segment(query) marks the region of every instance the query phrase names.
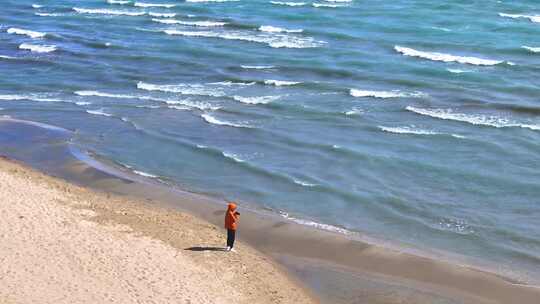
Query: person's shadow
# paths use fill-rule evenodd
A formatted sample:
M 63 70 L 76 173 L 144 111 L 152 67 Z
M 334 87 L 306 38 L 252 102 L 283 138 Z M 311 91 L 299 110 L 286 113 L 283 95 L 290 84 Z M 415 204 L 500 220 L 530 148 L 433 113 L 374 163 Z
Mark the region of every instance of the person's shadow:
M 198 247 L 192 247 L 186 248 L 183 250 L 195 251 L 199 251 L 197 252 L 204 251 L 226 251 L 226 248 L 220 247 L 212 247 L 200 246 L 196 246 Z

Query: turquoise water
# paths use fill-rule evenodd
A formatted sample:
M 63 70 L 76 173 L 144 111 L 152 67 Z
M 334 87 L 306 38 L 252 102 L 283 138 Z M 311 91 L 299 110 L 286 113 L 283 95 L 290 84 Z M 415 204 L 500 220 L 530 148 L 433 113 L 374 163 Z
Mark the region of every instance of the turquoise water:
M 493 269 L 524 281 L 537 282 L 540 272 L 540 111 L 538 79 L 540 62 L 540 6 L 534 1 L 369 1 L 210 1 L 145 0 L 141 1 L 7 1 L 0 12 L 0 105 L 2 115 L 51 124 L 75 131 L 74 144 L 145 176 L 199 192 L 239 201 L 244 205 L 257 206 L 310 225 L 346 233 L 357 232 L 373 238 L 416 248 L 439 250 L 474 264 L 488 264 Z

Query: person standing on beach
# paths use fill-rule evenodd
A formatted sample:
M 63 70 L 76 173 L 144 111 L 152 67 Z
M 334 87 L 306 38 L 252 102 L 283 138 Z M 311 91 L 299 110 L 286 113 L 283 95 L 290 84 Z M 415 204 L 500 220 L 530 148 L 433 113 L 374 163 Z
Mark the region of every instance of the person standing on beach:
M 234 244 L 235 240 L 235 236 L 238 224 L 240 214 L 237 210 L 237 205 L 233 202 L 228 203 L 228 209 L 225 215 L 225 227 L 227 230 L 227 246 L 226 251 L 233 251 Z

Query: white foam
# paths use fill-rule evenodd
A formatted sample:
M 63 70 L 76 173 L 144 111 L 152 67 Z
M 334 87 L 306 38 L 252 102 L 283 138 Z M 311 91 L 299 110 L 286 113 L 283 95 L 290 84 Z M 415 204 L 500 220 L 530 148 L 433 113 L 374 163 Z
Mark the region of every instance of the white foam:
M 409 48 L 398 46 L 393 47 L 397 52 L 401 53 L 406 56 L 416 57 L 421 58 L 427 59 L 435 61 L 452 62 L 456 62 L 464 64 L 481 65 L 494 65 L 502 63 L 503 61 L 484 59 L 474 57 L 470 57 L 458 56 L 448 54 L 433 52 L 428 52 L 420 51 Z
M 97 110 L 87 110 L 85 111 L 89 114 L 102 116 L 111 117 L 114 115 L 104 112 L 103 109 L 99 109 Z
M 531 52 L 536 53 L 540 53 L 540 47 L 536 47 L 522 46 L 522 48 L 530 51 Z
M 214 2 L 218 3 L 229 2 L 237 2 L 241 0 L 186 0 L 186 2 L 199 3 L 203 3 Z
M 273 66 L 255 66 L 245 65 L 241 65 L 241 68 L 246 69 L 271 69 L 275 67 Z
M 450 32 L 453 31 L 447 28 L 442 27 L 438 27 L 432 26 L 431 28 L 433 29 L 442 31 L 446 32 Z
M 532 130 L 540 130 L 540 125 L 518 123 L 505 118 L 494 116 L 488 116 L 480 114 L 472 114 L 456 113 L 451 109 L 425 109 L 408 106 L 407 105 L 406 110 L 422 115 L 428 116 L 439 119 L 456 121 L 468 123 L 474 125 L 488 126 L 497 128 L 516 127 L 524 128 Z
M 144 171 L 133 170 L 133 174 L 134 172 L 135 174 L 150 178 L 158 178 L 158 176 L 150 174 L 151 173 L 142 172 Z
M 19 49 L 28 50 L 32 52 L 43 53 L 48 53 L 57 50 L 57 47 L 54 45 L 35 45 L 24 43 L 20 45 L 19 44 Z
M 158 91 L 174 93 L 178 93 L 186 95 L 198 95 L 216 97 L 220 97 L 225 96 L 225 93 L 219 89 L 213 88 L 209 88 L 203 85 L 197 84 L 189 84 L 167 85 L 161 85 L 139 82 L 136 88 L 149 91 Z
M 201 116 L 207 123 L 217 125 L 234 127 L 241 128 L 251 128 L 251 126 L 244 124 L 233 123 L 231 122 L 218 120 L 218 119 L 214 117 L 207 113 L 203 114 L 201 114 Z
M 354 97 L 372 97 L 385 99 L 388 98 L 411 97 L 422 97 L 427 96 L 423 93 L 419 92 L 415 92 L 411 93 L 398 91 L 399 90 L 391 91 L 377 91 L 365 90 L 351 89 L 350 91 L 350 95 Z
M 299 33 L 303 32 L 303 29 L 287 29 L 278 27 L 270 26 L 260 26 L 259 29 L 259 31 L 265 32 L 276 33 Z
M 32 7 L 37 9 L 38 8 L 42 8 L 43 6 L 44 5 L 32 4 Z
M 196 108 L 202 111 L 210 110 L 214 111 L 218 110 L 222 107 L 216 106 L 215 106 L 209 103 L 192 101 L 186 100 L 164 100 L 165 103 L 169 105 L 181 105 L 192 108 Z
M 35 13 L 34 14 L 34 15 L 44 17 L 54 17 L 61 16 L 61 14 L 57 13 L 45 13 L 37 12 Z
M 153 17 L 170 18 L 175 17 L 176 15 L 176 13 L 161 13 L 149 12 L 148 15 Z
M 363 110 L 358 108 L 353 108 L 350 110 L 343 113 L 348 116 L 363 114 Z
M 81 106 L 91 105 L 93 103 L 89 102 L 75 102 L 76 105 Z
M 129 95 L 117 94 L 113 94 L 96 91 L 77 91 L 73 93 L 80 96 L 94 96 L 112 98 L 116 98 L 129 99 L 138 98 L 140 97 Z
M 93 9 L 79 8 L 75 7 L 72 9 L 78 13 L 85 14 L 94 14 L 113 15 L 117 15 L 136 16 L 141 16 L 146 14 L 145 12 L 135 11 L 125 11 L 106 9 Z
M 123 5 L 131 3 L 129 2 L 131 1 L 119 0 L 107 0 L 107 3 L 112 4 L 116 4 Z
M 298 224 L 316 228 L 317 229 L 333 232 L 343 234 L 350 234 L 351 232 L 346 229 L 331 225 L 318 223 L 313 221 L 308 220 L 300 219 L 290 216 L 286 213 L 281 211 L 279 212 L 281 216 Z
M 346 7 L 346 5 L 331 4 L 325 3 L 312 3 L 312 6 L 316 8 L 335 8 Z
M 317 41 L 310 37 L 304 37 L 290 36 L 285 34 L 271 33 L 252 34 L 252 33 L 244 31 L 190 31 L 168 30 L 164 30 L 165 33 L 169 35 L 179 35 L 189 37 L 196 37 L 217 38 L 229 40 L 236 40 L 252 42 L 263 43 L 273 48 L 314 48 L 326 43 L 322 41 Z
M 139 2 L 135 2 L 134 5 L 136 7 L 142 7 L 146 8 L 151 7 L 156 7 L 171 8 L 177 6 L 174 4 L 163 4 L 151 3 Z
M 430 130 L 418 129 L 406 126 L 404 127 L 391 127 L 379 126 L 379 129 L 386 132 L 398 134 L 404 134 L 425 135 L 435 135 L 440 134 L 442 133 L 435 132 Z
M 41 97 L 38 95 L 20 95 L 8 94 L 6 95 L 0 95 L 0 100 L 10 101 L 25 100 L 35 101 L 42 102 L 60 102 L 63 100 L 52 98 Z
M 25 35 L 32 38 L 42 38 L 46 36 L 46 33 L 39 32 L 35 31 L 28 30 L 17 28 L 9 28 L 6 32 L 10 34 Z
M 522 18 L 527 19 L 532 22 L 539 23 L 540 23 L 540 16 L 538 15 L 529 15 L 513 14 L 499 13 L 499 16 L 509 18 L 517 19 Z
M 301 180 L 295 179 L 293 179 L 294 183 L 295 183 L 302 186 L 307 187 L 313 187 L 317 186 L 317 184 L 309 183 Z
M 210 85 L 231 86 L 250 86 L 256 84 L 256 82 L 238 82 L 226 81 L 223 81 L 219 82 L 207 83 Z
M 245 162 L 245 161 L 240 158 L 235 154 L 224 152 L 222 152 L 222 155 L 226 157 L 234 160 L 235 161 L 240 163 Z
M 191 110 L 191 108 L 186 106 L 181 106 L 171 105 L 173 106 L 169 106 L 166 108 L 177 110 L 183 110 L 183 111 L 187 110 Z
M 280 5 L 295 7 L 298 6 L 304 6 L 307 4 L 304 2 L 288 2 L 274 1 L 270 1 L 271 4 Z
M 286 81 L 274 80 L 265 80 L 264 83 L 268 85 L 281 86 L 290 86 L 300 84 L 301 82 Z
M 273 101 L 277 100 L 282 96 L 261 96 L 249 97 L 237 96 L 233 96 L 233 99 L 242 103 L 249 104 L 267 104 Z
M 453 73 L 458 74 L 472 72 L 468 70 L 457 69 L 447 68 L 446 70 L 451 73 Z
M 7 59 L 9 60 L 18 59 L 15 57 L 3 55 L 0 55 L 0 59 Z
M 229 23 L 224 22 L 203 21 L 186 21 L 171 19 L 152 19 L 152 21 L 165 24 L 177 24 L 190 26 L 205 27 L 221 27 Z

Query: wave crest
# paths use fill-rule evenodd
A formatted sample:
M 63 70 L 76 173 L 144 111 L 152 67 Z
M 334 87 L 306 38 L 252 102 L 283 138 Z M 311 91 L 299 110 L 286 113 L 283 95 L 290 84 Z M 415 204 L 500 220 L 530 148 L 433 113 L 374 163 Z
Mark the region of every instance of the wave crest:
M 456 62 L 464 64 L 481 65 L 496 65 L 501 63 L 504 61 L 501 61 L 471 57 L 457 56 L 448 54 L 433 52 L 428 52 L 420 51 L 410 48 L 403 47 L 399 46 L 395 46 L 394 49 L 398 52 L 406 56 L 415 57 L 436 61 L 449 62 Z
M 46 36 L 46 33 L 28 30 L 17 28 L 9 28 L 7 31 L 8 34 L 24 35 L 35 39 L 36 38 L 42 38 Z

